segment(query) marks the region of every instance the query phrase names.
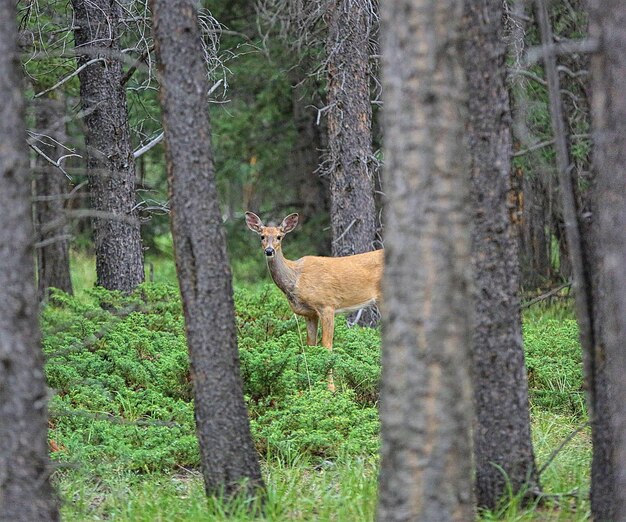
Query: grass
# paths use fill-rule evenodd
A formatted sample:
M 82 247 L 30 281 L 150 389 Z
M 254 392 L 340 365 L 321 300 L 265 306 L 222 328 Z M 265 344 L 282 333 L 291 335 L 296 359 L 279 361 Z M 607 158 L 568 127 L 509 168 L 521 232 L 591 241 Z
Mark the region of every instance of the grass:
M 251 515 L 249 503 L 237 500 L 228 506 L 214 499 L 207 500 L 204 492 L 202 478 L 197 471 L 183 470 L 179 473 L 139 475 L 124 473 L 95 476 L 87 471 L 68 470 L 60 474 L 58 479 L 63 498 L 73 500 L 65 503 L 62 509 L 63 520 L 70 521 L 99 520 L 106 519 L 137 522 L 170 521 L 247 521 L 252 519 L 277 521 L 288 520 L 330 520 L 361 521 L 374 520 L 376 497 L 376 465 L 373 461 L 358 459 L 326 466 L 312 467 L 303 463 L 286 466 L 276 462 L 264 465 L 264 477 L 267 487 L 267 497 L 262 514 Z
M 227 506 L 222 502 L 206 498 L 198 469 L 187 469 L 179 466 L 167 471 L 129 471 L 119 464 L 76 458 L 70 466 L 60 468 L 54 477 L 63 501 L 62 516 L 67 521 L 107 520 L 130 521 L 242 521 L 255 520 L 369 521 L 375 519 L 378 462 L 376 456 L 346 456 L 331 460 L 313 461 L 305 455 L 296 453 L 267 453 L 262 463 L 268 497 L 263 512 L 252 513 L 249 503 L 239 501 Z M 542 306 L 532 307 L 525 314 L 524 332 L 530 373 L 532 430 L 536 458 L 539 468 L 551 460 L 540 478 L 545 497 L 541 504 L 526 505 L 517 497 L 505 499 L 499 509 L 479 514 L 482 521 L 589 521 L 589 473 L 591 454 L 590 429 L 583 426 L 553 459 L 553 451 L 585 422 L 585 407 L 581 388 L 580 361 L 575 324 L 569 306 Z M 93 258 L 77 254 L 73 260 L 73 281 L 78 294 L 94 285 Z M 155 281 L 175 283 L 175 273 L 171 259 L 148 258 L 147 266 L 152 263 Z M 125 395 L 120 402 L 121 417 L 132 420 L 142 416 Z M 342 340 L 349 352 L 350 342 L 363 342 L 358 338 Z M 307 351 L 307 364 L 312 363 L 312 351 Z M 349 334 L 340 328 L 339 337 Z M 289 418 L 278 419 L 287 426 Z M 272 323 L 267 328 L 283 328 Z M 365 395 L 361 400 L 374 400 Z M 272 335 L 278 339 L 278 329 Z

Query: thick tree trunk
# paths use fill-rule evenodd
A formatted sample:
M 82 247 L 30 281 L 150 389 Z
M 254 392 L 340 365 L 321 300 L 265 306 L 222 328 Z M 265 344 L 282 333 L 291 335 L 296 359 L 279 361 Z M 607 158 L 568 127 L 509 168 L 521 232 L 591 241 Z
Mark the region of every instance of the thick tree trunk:
M 505 80 L 506 50 L 502 35 L 503 5 L 501 0 L 465 1 L 465 69 L 468 81 L 469 107 L 469 121 L 467 136 L 470 154 L 471 192 L 473 210 L 472 229 L 472 264 L 474 279 L 474 323 L 472 343 L 472 360 L 475 410 L 474 445 L 477 506 L 493 509 L 510 488 L 513 494 L 529 489 L 534 492 L 538 489 L 538 479 L 531 439 L 527 379 L 522 342 L 519 290 L 519 270 L 514 208 L 509 205 L 508 197 L 512 189 L 510 114 L 509 98 Z
M 17 39 L 15 3 L 11 0 L 0 0 L 0 91 L 3 97 L 0 109 L 0 283 L 3 297 L 0 301 L 0 442 L 0 521 L 38 521 L 59 520 L 58 510 L 49 478 L 51 470 L 48 458 L 47 435 L 47 399 L 40 339 L 35 281 L 33 242 L 34 238 L 31 203 L 31 181 L 27 167 L 24 119 L 24 105 L 18 66 L 19 56 L 16 44 Z
M 97 60 L 79 72 L 81 105 L 85 114 L 86 134 L 85 139 L 88 158 L 88 171 L 93 209 L 97 215 L 93 221 L 96 256 L 97 284 L 111 290 L 129 292 L 144 281 L 143 256 L 139 222 L 136 209 L 135 178 L 135 165 L 131 146 L 126 96 L 122 81 L 122 61 L 119 30 L 121 10 L 121 4 L 112 0 L 72 0 L 75 15 L 74 24 L 75 46 L 79 56 L 77 65 L 82 66 L 93 60 Z
M 376 217 L 373 176 L 371 170 L 371 109 L 369 85 L 369 40 L 372 21 L 372 1 L 332 0 L 327 14 L 328 34 L 326 45 L 328 84 L 328 129 L 331 214 L 332 256 L 344 256 L 373 250 L 376 232 Z
M 626 521 L 626 379 L 626 351 L 623 346 L 626 335 L 626 176 L 626 99 L 624 92 L 626 74 L 626 4 L 617 0 L 591 0 L 589 4 L 590 36 L 600 42 L 599 52 L 592 56 L 594 163 L 596 178 L 594 223 L 590 240 L 594 242 L 596 257 L 594 295 L 596 336 L 594 364 L 595 372 L 595 396 L 591 501 L 592 515 L 596 521 Z
M 68 181 L 62 172 L 39 155 L 36 159 L 37 171 L 35 185 L 35 214 L 38 234 L 37 239 L 40 245 L 37 249 L 38 293 L 40 301 L 46 301 L 50 288 L 57 288 L 69 293 L 73 292 L 70 271 L 69 240 L 69 228 L 65 215 L 65 209 Z M 65 115 L 64 102 L 51 97 L 40 100 L 36 106 L 37 132 L 53 139 L 43 138 L 44 143 L 38 143 L 38 147 L 50 158 L 57 159 L 63 155 L 62 149 L 59 144 L 65 142 L 65 124 L 61 123 Z M 60 223 L 57 227 L 49 228 L 52 223 Z
M 202 466 L 207 493 L 229 495 L 238 492 L 242 481 L 247 481 L 247 491 L 251 492 L 262 484 L 259 463 L 251 437 L 240 372 L 235 327 L 231 277 L 218 201 L 212 155 L 208 114 L 208 82 L 201 44 L 196 3 L 191 0 L 152 0 L 153 27 L 158 63 L 161 102 L 170 195 L 172 208 L 171 223 L 179 283 L 182 295 L 194 388 L 196 424 L 200 445 Z
M 378 521 L 466 521 L 474 519 L 470 433 L 472 410 L 470 378 L 470 311 L 469 276 L 470 252 L 469 207 L 469 176 L 463 139 L 466 115 L 460 29 L 464 2 L 456 1 L 401 0 L 382 4 L 386 166 L 385 185 L 389 203 L 386 209 L 386 248 L 383 314 L 383 368 L 381 402 L 382 439 Z

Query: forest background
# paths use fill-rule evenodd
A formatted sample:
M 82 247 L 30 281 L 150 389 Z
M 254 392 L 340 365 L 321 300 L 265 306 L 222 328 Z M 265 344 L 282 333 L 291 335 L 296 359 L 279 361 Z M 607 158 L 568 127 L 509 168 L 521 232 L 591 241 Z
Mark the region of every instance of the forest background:
M 94 269 L 99 240 L 97 196 L 85 167 L 92 143 L 85 141 L 90 115 L 81 104 L 81 75 L 99 58 L 77 57 L 73 49 L 80 3 L 34 2 L 18 3 L 19 41 L 22 57 L 33 198 L 46 377 L 50 392 L 49 447 L 57 467 L 52 479 L 60 494 L 64 519 L 249 519 L 249 500 L 228 507 L 214 498 L 206 505 L 194 421 L 192 390 L 170 225 L 167 174 L 150 17 L 147 3 L 123 2 L 119 39 L 130 148 L 133 152 L 137 198 L 131 210 L 139 219 L 144 260 L 137 263 L 147 282 L 136 281 L 128 269 L 120 287 L 106 284 L 107 268 Z M 254 445 L 260 456 L 269 493 L 263 516 L 269 519 L 369 520 L 375 518 L 379 461 L 380 330 L 337 323 L 334 351 L 305 346 L 306 329 L 268 278 L 266 264 L 257 242 L 245 228 L 243 213 L 248 209 L 277 222 L 292 211 L 301 214 L 301 228 L 286 241 L 287 256 L 342 254 L 336 242 L 356 221 L 348 217 L 340 234 L 335 231 L 332 174 L 337 162 L 329 95 L 329 18 L 313 10 L 294 16 L 294 2 L 269 1 L 204 3 L 199 13 L 209 80 L 214 170 L 235 290 L 236 323 L 242 378 Z M 507 87 L 512 101 L 513 155 L 508 207 L 519 251 L 524 341 L 534 450 L 543 492 L 528 503 L 528 492 L 513 487 L 497 504 L 479 512 L 485 520 L 584 520 L 589 518 L 591 439 L 583 378 L 583 358 L 570 288 L 574 270 L 569 257 L 558 173 L 558 137 L 554 131 L 546 67 L 536 53 L 543 36 L 532 8 L 521 3 L 505 6 L 502 36 L 507 45 Z M 583 48 L 557 56 L 571 176 L 575 182 L 578 213 L 584 218 L 590 211 L 592 178 L 589 56 Z M 383 121 L 377 5 L 367 3 L 372 23 L 367 38 L 367 69 L 371 110 L 371 149 L 367 160 L 375 207 L 370 248 L 384 245 Z M 549 19 L 555 42 L 587 41 L 588 19 L 581 2 L 550 2 Z M 341 387 L 337 394 L 327 392 L 324 377 L 331 367 Z M 376 323 L 375 311 L 365 322 Z

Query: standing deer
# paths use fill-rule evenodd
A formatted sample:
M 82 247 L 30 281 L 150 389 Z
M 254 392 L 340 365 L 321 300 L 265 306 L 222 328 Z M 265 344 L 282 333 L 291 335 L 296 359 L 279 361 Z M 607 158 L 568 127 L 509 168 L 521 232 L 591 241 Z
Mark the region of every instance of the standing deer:
M 379 250 L 343 257 L 306 256 L 294 261 L 285 258 L 282 252 L 281 243 L 285 235 L 296 228 L 299 216 L 295 213 L 288 215 L 278 227 L 264 225 L 258 216 L 251 212 L 245 212 L 246 222 L 250 229 L 260 235 L 262 248 L 265 253 L 270 274 L 274 282 L 286 296 L 293 312 L 305 318 L 307 330 L 307 345 L 316 345 L 318 324 L 321 320 L 322 334 L 322 346 L 332 351 L 334 331 L 334 314 L 356 310 L 372 304 L 380 299 L 384 257 L 383 250 Z M 328 379 L 328 386 L 331 391 L 335 389 L 331 370 Z

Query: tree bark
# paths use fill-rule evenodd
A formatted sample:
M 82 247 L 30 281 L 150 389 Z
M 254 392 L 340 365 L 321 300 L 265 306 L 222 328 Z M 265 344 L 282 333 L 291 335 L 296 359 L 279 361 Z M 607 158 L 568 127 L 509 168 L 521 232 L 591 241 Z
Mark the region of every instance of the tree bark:
M 0 91 L 3 97 L 0 109 L 0 286 L 4 297 L 0 301 L 0 439 L 2 443 L 0 451 L 0 520 L 15 521 L 46 521 L 59 519 L 58 507 L 49 479 L 51 470 L 48 458 L 47 435 L 47 398 L 40 338 L 35 280 L 33 242 L 34 238 L 31 205 L 31 180 L 27 169 L 26 136 L 24 124 L 24 105 L 18 65 L 19 55 L 16 44 L 17 39 L 15 2 L 9 0 L 0 0 Z
M 373 176 L 371 170 L 371 109 L 369 85 L 369 40 L 372 21 L 372 4 L 370 0 L 331 0 L 327 14 L 328 32 L 326 44 L 328 84 L 328 122 L 329 158 L 332 244 L 331 249 L 333 256 L 344 256 L 373 250 L 376 233 L 376 217 Z
M 239 491 L 242 481 L 247 481 L 245 491 L 251 493 L 262 485 L 259 463 L 251 437 L 240 372 L 235 327 L 231 277 L 218 201 L 212 155 L 208 114 L 208 79 L 202 51 L 196 3 L 191 0 L 151 0 L 155 46 L 158 59 L 160 94 L 171 205 L 171 225 L 174 242 L 176 265 L 183 302 L 195 400 L 195 412 L 205 486 L 208 494 L 233 494 Z
M 126 96 L 122 80 L 122 60 L 119 29 L 121 12 L 121 4 L 112 0 L 71 0 L 75 14 L 74 27 L 75 45 L 78 56 L 78 65 L 83 66 L 90 61 L 99 59 L 79 72 L 81 107 L 85 113 L 87 164 L 93 208 L 98 215 L 93 220 L 94 236 L 96 251 L 96 284 L 108 289 L 129 292 L 144 281 L 143 254 L 139 222 L 136 209 L 135 176 L 135 167 L 130 137 Z
M 511 115 L 505 76 L 506 66 L 506 49 L 502 33 L 503 5 L 500 0 L 466 1 L 464 22 L 465 48 L 465 70 L 468 81 L 469 107 L 469 123 L 467 131 L 473 214 L 472 227 L 473 308 L 472 359 L 475 410 L 474 447 L 476 474 L 476 498 L 478 506 L 493 509 L 510 488 L 513 494 L 529 491 L 536 492 L 539 485 L 531 438 L 527 379 L 522 342 L 519 290 L 520 276 L 518 259 L 515 206 L 508 199 L 512 189 L 511 150 Z
M 596 521 L 610 520 L 618 522 L 626 521 L 626 380 L 626 351 L 623 346 L 626 335 L 626 237 L 626 171 L 626 99 L 623 94 L 626 77 L 626 5 L 616 0 L 590 0 L 589 5 L 589 35 L 600 43 L 600 48 L 591 61 L 592 83 L 592 112 L 593 120 L 595 187 L 595 216 L 590 239 L 595 247 L 594 308 L 596 335 L 594 364 L 595 372 L 595 395 L 591 500 L 592 515 Z
M 383 368 L 380 413 L 382 425 L 381 470 L 379 481 L 378 521 L 466 521 L 474 519 L 470 433 L 472 414 L 470 376 L 470 309 L 469 276 L 470 252 L 469 207 L 469 176 L 463 139 L 466 114 L 460 31 L 463 12 L 463 1 L 402 0 L 382 4 L 384 122 L 386 167 L 384 180 L 389 202 L 385 210 L 386 234 L 383 317 Z
M 69 241 L 69 228 L 65 215 L 65 208 L 68 180 L 60 170 L 38 155 L 36 159 L 37 172 L 35 184 L 36 201 L 34 205 L 38 233 L 37 240 L 42 244 L 37 249 L 38 294 L 40 302 L 47 300 L 50 288 L 57 288 L 71 294 L 73 292 L 70 269 Z M 37 128 L 38 133 L 53 139 L 44 138 L 46 143 L 38 143 L 38 147 L 49 157 L 56 160 L 64 154 L 59 144 L 65 142 L 65 125 L 61 122 L 65 114 L 63 101 L 50 97 L 39 101 L 36 107 Z M 51 229 L 46 228 L 52 223 L 59 223 L 60 225 Z

